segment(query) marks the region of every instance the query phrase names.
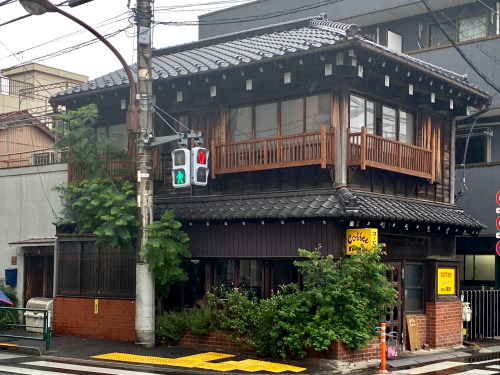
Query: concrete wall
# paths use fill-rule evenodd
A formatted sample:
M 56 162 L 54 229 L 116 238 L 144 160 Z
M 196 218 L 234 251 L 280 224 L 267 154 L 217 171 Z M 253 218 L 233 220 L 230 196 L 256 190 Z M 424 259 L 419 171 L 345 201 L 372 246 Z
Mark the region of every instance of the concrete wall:
M 2 195 L 0 202 L 0 279 L 5 277 L 5 269 L 17 268 L 18 275 L 16 291 L 21 306 L 26 306 L 22 294 L 24 289 L 23 266 L 23 255 L 22 248 L 15 246 L 10 246 L 9 243 L 34 238 L 55 238 L 56 228 L 52 223 L 55 219 L 53 212 L 57 214 L 61 211 L 62 207 L 58 193 L 52 191 L 52 187 L 67 181 L 67 164 L 54 164 L 50 165 L 4 169 L 0 169 L 0 191 Z M 17 265 L 12 265 L 12 256 L 17 256 Z
M 484 223 L 488 228 L 481 231 L 481 236 L 486 235 L 490 235 L 494 236 L 497 231 L 495 221 L 498 216 L 495 210 L 497 206 L 495 198 L 498 191 L 500 191 L 500 165 L 491 165 L 487 166 L 467 167 L 465 170 L 465 180 L 468 191 L 466 195 L 458 199 L 456 204 L 463 207 L 466 213 Z M 456 174 L 456 185 L 457 187 L 463 174 L 462 169 L 457 169 Z

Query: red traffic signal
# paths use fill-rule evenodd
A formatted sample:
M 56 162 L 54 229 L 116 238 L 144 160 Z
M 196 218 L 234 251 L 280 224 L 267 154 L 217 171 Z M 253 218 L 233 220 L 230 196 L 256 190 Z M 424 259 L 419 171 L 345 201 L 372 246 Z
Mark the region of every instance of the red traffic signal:
M 209 152 L 206 148 L 198 147 L 194 147 L 191 151 L 191 161 L 192 159 L 191 168 L 191 181 L 193 185 L 206 186 L 208 182 L 208 178 L 209 170 L 208 166 Z

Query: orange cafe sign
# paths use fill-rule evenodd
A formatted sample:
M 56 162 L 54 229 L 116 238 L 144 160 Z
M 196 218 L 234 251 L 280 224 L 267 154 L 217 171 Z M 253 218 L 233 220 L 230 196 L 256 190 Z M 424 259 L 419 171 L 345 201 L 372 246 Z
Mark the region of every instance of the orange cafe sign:
M 354 229 L 346 229 L 346 244 L 347 242 L 346 251 L 346 255 L 352 255 L 357 253 L 352 247 L 366 247 L 367 249 L 371 249 L 378 244 L 378 229 L 374 228 L 367 228 L 361 229 L 358 228 Z
M 448 294 L 455 295 L 455 268 L 438 268 L 438 273 L 437 277 L 438 285 L 438 294 Z

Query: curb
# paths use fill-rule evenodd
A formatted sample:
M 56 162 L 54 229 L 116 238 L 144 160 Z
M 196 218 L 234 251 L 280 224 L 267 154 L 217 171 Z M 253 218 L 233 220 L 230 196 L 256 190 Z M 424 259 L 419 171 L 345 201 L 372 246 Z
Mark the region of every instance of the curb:
M 13 345 L 0 344 L 0 351 L 5 351 L 14 353 L 31 355 L 38 356 L 42 356 L 42 353 L 40 349 L 36 347 L 21 346 Z

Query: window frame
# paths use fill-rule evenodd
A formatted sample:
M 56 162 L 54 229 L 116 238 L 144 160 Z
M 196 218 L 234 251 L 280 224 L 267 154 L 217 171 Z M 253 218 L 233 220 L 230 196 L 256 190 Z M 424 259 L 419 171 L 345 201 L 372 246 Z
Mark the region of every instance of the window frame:
M 283 103 L 295 100 L 301 100 L 302 114 L 302 131 L 295 133 L 287 133 L 287 135 L 302 134 L 314 131 L 315 130 L 308 131 L 307 127 L 309 118 L 307 112 L 307 99 L 313 97 L 318 97 L 318 103 L 320 103 L 319 97 L 327 95 L 329 99 L 329 107 L 330 105 L 328 120 L 329 124 L 328 128 L 331 127 L 332 103 L 332 92 L 321 92 L 317 93 L 286 98 L 276 101 L 257 102 L 244 105 L 240 105 L 228 108 L 228 139 L 230 143 L 250 141 L 258 139 L 274 138 L 283 136 L 282 133 L 282 107 Z M 271 105 L 276 103 L 276 133 L 271 137 L 257 138 L 256 109 L 258 106 Z M 235 140 L 234 135 L 233 127 L 231 123 L 231 117 L 232 119 L 231 111 L 242 109 L 243 108 L 249 108 L 251 113 L 251 138 L 242 140 Z
M 425 314 L 426 296 L 426 284 L 425 280 L 426 272 L 426 266 L 424 262 L 415 262 L 404 262 L 403 284 L 404 298 L 403 298 L 405 306 L 404 307 L 405 314 Z M 416 310 L 409 310 L 407 306 L 407 302 L 406 293 L 407 290 L 421 290 L 421 301 L 422 309 Z M 422 270 L 421 277 L 421 286 L 412 286 L 411 287 L 407 286 L 408 272 L 408 266 L 420 266 Z
M 455 43 L 460 43 L 469 42 L 473 40 L 478 40 L 489 36 L 489 28 L 488 13 L 477 13 L 461 17 L 448 18 L 446 21 L 441 22 L 441 24 L 449 23 L 453 26 L 454 34 L 450 35 Z M 484 35 L 478 38 L 472 38 L 468 39 L 460 40 L 460 30 L 459 25 L 460 21 L 470 19 L 477 18 L 482 16 L 485 30 Z M 428 24 L 428 45 L 430 48 L 443 46 L 451 44 L 444 35 L 441 30 L 438 23 L 434 22 Z M 447 43 L 434 45 L 433 46 L 432 41 L 431 33 L 433 28 L 445 38 L 446 42 Z

